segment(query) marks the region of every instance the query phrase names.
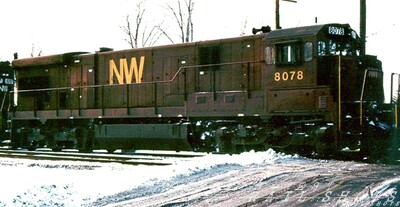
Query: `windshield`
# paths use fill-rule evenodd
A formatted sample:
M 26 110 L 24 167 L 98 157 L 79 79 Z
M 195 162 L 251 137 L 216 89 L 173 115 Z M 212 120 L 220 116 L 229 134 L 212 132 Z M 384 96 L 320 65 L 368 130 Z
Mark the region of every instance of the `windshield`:
M 339 54 L 343 56 L 356 56 L 360 55 L 360 49 L 357 35 L 352 29 L 351 31 L 346 34 L 347 33 L 341 33 L 341 35 L 336 35 L 338 34 L 332 35 L 331 33 L 328 35 L 323 39 L 318 41 L 318 54 L 319 56 L 330 55 L 339 55 Z

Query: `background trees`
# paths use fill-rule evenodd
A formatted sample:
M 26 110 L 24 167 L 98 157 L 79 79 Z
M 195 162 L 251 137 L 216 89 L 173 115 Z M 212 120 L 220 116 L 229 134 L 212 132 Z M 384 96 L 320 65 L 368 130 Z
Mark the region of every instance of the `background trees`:
M 119 26 L 127 36 L 124 40 L 133 48 L 139 48 L 139 42 L 141 47 L 149 46 L 153 46 L 158 40 L 162 34 L 163 34 L 159 28 L 162 27 L 159 25 L 153 25 L 149 31 L 149 25 L 143 24 L 143 19 L 146 13 L 146 0 L 141 0 L 136 6 L 133 17 L 134 17 L 134 22 L 129 14 L 126 17 L 126 26 Z
M 193 19 L 194 1 L 192 0 L 184 0 L 184 6 L 181 0 L 177 0 L 177 8 L 175 8 L 169 5 L 167 5 L 170 12 L 172 13 L 179 28 L 181 42 L 189 42 L 193 41 L 194 29 Z
M 165 16 L 170 18 L 173 23 L 168 27 L 164 26 L 166 18 L 160 18 L 158 22 L 149 23 L 149 21 L 145 21 L 146 17 L 153 15 L 147 12 L 147 0 L 142 0 L 137 3 L 134 11 L 132 15 L 128 14 L 126 17 L 125 25 L 119 27 L 125 34 L 124 40 L 129 44 L 131 48 L 135 48 L 148 46 L 152 46 L 158 42 L 162 36 L 172 43 L 181 42 L 189 42 L 193 41 L 194 31 L 193 15 L 194 7 L 194 0 L 177 0 L 172 4 L 166 3 L 165 8 L 166 13 Z

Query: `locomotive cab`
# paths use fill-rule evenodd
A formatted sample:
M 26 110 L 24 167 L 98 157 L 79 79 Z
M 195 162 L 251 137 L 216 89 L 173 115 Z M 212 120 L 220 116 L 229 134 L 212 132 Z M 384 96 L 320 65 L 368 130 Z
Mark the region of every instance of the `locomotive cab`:
M 302 113 L 314 113 L 314 111 L 335 111 L 339 97 L 341 102 L 374 101 L 382 103 L 384 98 L 383 89 L 383 75 L 380 61 L 375 56 L 360 56 L 360 41 L 358 35 L 346 24 L 330 24 L 272 31 L 264 37 L 265 48 L 264 55 L 265 61 L 263 81 L 265 87 L 268 91 L 268 99 L 276 104 L 268 105 L 268 112 L 272 114 L 297 112 Z M 341 82 L 339 87 L 339 78 Z
M 314 134 L 317 138 L 326 136 L 325 131 L 320 128 L 331 128 L 330 143 L 338 148 L 360 148 L 360 144 L 365 137 L 365 131 L 371 121 L 371 117 L 378 117 L 371 107 L 384 101 L 382 63 L 374 56 L 360 54 L 360 39 L 354 30 L 347 24 L 329 24 L 272 31 L 264 37 L 265 49 L 264 54 L 265 62 L 263 79 L 267 90 L 268 106 L 267 110 L 271 117 L 279 117 L 280 122 L 284 119 L 296 132 L 291 131 L 287 133 L 298 135 L 296 139 L 301 145 L 308 143 L 315 146 L 315 142 L 308 138 L 304 138 L 304 134 L 311 137 L 310 134 Z M 316 129 L 309 129 L 311 125 L 320 127 Z
M 311 114 L 318 114 L 322 115 L 333 106 L 333 97 L 331 93 L 329 84 L 321 84 L 318 77 L 323 76 L 318 68 L 319 60 L 317 53 L 318 37 L 324 36 L 324 29 L 326 25 L 313 26 L 272 31 L 264 37 L 265 49 L 264 53 L 265 63 L 263 80 L 267 90 L 269 102 L 274 103 L 268 105 L 267 110 L 269 114 L 283 115 L 295 113 L 307 116 Z M 331 77 L 327 75 L 326 80 L 330 81 Z

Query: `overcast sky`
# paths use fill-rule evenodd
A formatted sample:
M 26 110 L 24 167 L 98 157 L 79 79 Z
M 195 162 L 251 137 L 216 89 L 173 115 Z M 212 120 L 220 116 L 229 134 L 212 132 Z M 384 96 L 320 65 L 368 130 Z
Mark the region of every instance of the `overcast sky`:
M 42 55 L 48 55 L 68 52 L 81 51 L 93 52 L 102 47 L 110 47 L 116 49 L 126 49 L 130 46 L 123 40 L 126 36 L 120 28 L 125 22 L 125 18 L 128 14 L 135 16 L 135 5 L 140 0 L 0 0 L 0 23 L 2 27 L 0 35 L 0 61 L 12 60 L 14 52 L 18 52 L 20 58 L 30 57 L 33 44 L 35 56 L 42 50 Z M 195 41 L 238 36 L 247 18 L 246 34 L 250 35 L 253 27 L 259 28 L 263 25 L 269 25 L 275 29 L 275 0 L 245 0 L 241 1 L 225 0 L 193 0 L 195 3 L 193 21 L 195 30 L 194 35 Z M 396 49 L 400 48 L 400 42 L 394 38 L 400 38 L 400 2 L 396 0 L 367 0 L 367 53 L 377 55 L 382 61 L 386 75 L 397 70 L 397 53 Z M 310 25 L 314 24 L 317 16 L 319 24 L 328 23 L 348 23 L 359 33 L 359 0 L 297 0 L 297 3 L 281 1 L 281 24 L 282 28 Z M 144 18 L 145 24 L 151 26 L 156 23 L 163 22 L 169 33 L 178 43 L 178 29 L 172 16 L 166 8 L 167 2 L 172 6 L 176 6 L 178 0 L 147 0 L 147 10 Z M 169 44 L 168 40 L 162 39 L 157 44 Z

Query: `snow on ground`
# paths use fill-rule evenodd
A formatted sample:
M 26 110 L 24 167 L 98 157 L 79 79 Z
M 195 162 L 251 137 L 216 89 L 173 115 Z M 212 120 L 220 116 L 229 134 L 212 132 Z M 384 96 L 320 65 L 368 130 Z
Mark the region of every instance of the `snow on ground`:
M 1 175 L 0 192 L 0 206 L 80 206 L 89 204 L 102 197 L 131 189 L 149 182 L 168 180 L 174 177 L 204 171 L 216 166 L 229 166 L 233 168 L 242 168 L 249 165 L 256 164 L 271 164 L 293 157 L 277 153 L 271 149 L 265 152 L 250 152 L 239 155 L 206 155 L 202 157 L 192 158 L 170 158 L 175 164 L 168 166 L 133 166 L 118 164 L 114 164 L 74 162 L 22 160 L 0 158 L 0 171 Z
M 400 166 L 373 165 L 351 162 L 319 160 L 312 160 L 296 156 L 281 154 L 271 149 L 264 152 L 246 152 L 239 155 L 224 155 L 206 154 L 202 157 L 188 158 L 166 158 L 174 164 L 167 166 L 136 166 L 117 164 L 75 162 L 43 161 L 8 159 L 0 159 L 0 206 L 142 206 L 280 206 L 400 206 L 400 195 L 397 195 L 397 190 L 400 186 Z

